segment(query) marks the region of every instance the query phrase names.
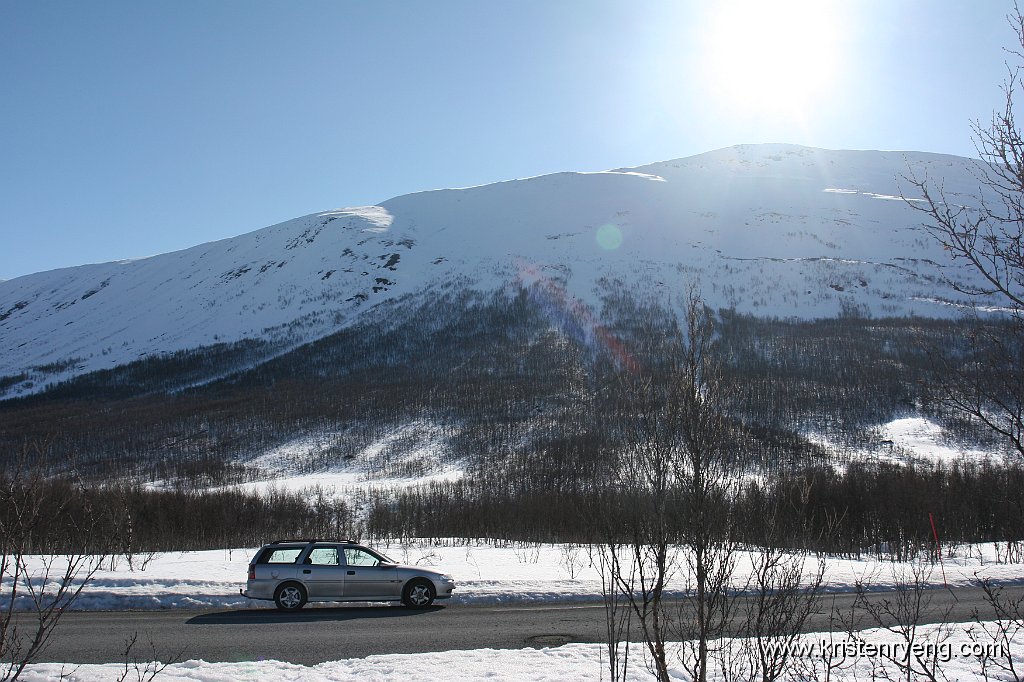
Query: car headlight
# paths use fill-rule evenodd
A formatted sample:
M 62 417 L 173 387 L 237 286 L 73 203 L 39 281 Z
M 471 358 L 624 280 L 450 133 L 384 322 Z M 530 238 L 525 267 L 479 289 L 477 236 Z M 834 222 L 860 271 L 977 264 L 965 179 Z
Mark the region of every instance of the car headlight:
M 441 574 L 440 576 L 441 580 L 447 581 L 454 582 L 454 578 L 450 575 L 446 574 Z

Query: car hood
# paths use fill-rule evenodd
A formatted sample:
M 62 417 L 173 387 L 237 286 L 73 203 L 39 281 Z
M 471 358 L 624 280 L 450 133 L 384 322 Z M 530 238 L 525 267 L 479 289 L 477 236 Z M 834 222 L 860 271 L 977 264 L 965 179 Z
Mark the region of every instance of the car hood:
M 431 568 L 426 568 L 421 566 L 417 566 L 404 564 L 394 564 L 398 570 L 403 572 L 414 573 L 418 575 L 425 575 L 439 578 L 445 575 L 451 575 L 444 571 Z

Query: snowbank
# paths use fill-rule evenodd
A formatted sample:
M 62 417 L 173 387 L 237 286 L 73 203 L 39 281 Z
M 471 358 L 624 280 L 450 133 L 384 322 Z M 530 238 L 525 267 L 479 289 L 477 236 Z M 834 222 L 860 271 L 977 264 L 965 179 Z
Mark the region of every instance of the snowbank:
M 520 681 L 602 680 L 607 677 L 607 650 L 601 644 L 567 644 L 556 648 L 505 650 L 486 649 L 402 655 L 382 655 L 328 662 L 309 667 L 276 661 L 217 663 L 192 660 L 170 665 L 160 673 L 158 679 L 216 682 L 267 682 L 281 680 L 327 681 L 478 679 Z M 943 648 L 937 655 L 945 679 L 967 682 L 984 679 L 979 661 L 970 654 L 974 646 L 969 633 L 980 634 L 976 624 L 951 625 L 948 633 L 939 630 L 940 626 L 921 626 L 917 632 L 917 641 L 941 643 Z M 116 680 L 125 672 L 124 664 L 76 665 L 50 663 L 31 665 L 22 679 L 34 682 L 61 678 L 76 682 Z M 832 660 L 842 664 L 831 672 L 832 681 L 901 678 L 896 667 L 877 656 L 862 655 Z M 629 680 L 651 680 L 644 667 L 642 646 L 630 645 Z M 893 634 L 883 630 L 869 630 L 859 634 L 860 639 L 871 646 L 892 645 L 899 641 Z M 824 642 L 843 642 L 843 635 L 830 633 L 810 633 L 801 638 L 809 647 Z M 822 672 L 822 660 L 811 654 L 800 659 L 807 680 Z M 674 644 L 668 649 L 673 679 L 689 679 L 678 663 L 680 644 Z M 1024 655 L 1024 633 L 1019 633 L 1009 644 L 1019 666 Z M 708 679 L 723 680 L 722 672 L 716 668 Z M 950 654 L 948 662 L 944 660 L 943 652 Z M 725 640 L 727 645 L 739 640 Z M 882 668 L 890 675 L 882 676 Z
M 444 545 L 425 542 L 376 546 L 400 563 L 440 567 L 454 576 L 458 587 L 451 604 L 599 600 L 601 596 L 600 574 L 590 561 L 587 547 L 567 545 L 526 545 L 489 541 L 460 546 L 451 541 Z M 134 571 L 123 557 L 104 564 L 73 606 L 78 610 L 123 610 L 127 609 L 271 607 L 270 602 L 253 602 L 239 595 L 239 589 L 244 587 L 249 559 L 257 552 L 255 548 L 165 554 L 154 557 L 145 570 L 139 570 L 143 557 L 136 557 Z M 992 544 L 959 547 L 932 571 L 929 581 L 936 587 L 966 585 L 982 576 L 1004 583 L 1024 582 L 1024 563 L 996 563 L 1003 549 Z M 891 564 L 885 561 L 826 558 L 825 580 L 829 591 L 851 591 L 857 583 L 879 590 L 891 589 L 895 583 Z M 751 554 L 744 553 L 737 564 L 738 581 L 750 572 Z M 669 584 L 670 591 L 682 592 L 688 587 L 680 575 Z M 42 557 L 31 557 L 29 566 L 37 573 L 42 570 Z

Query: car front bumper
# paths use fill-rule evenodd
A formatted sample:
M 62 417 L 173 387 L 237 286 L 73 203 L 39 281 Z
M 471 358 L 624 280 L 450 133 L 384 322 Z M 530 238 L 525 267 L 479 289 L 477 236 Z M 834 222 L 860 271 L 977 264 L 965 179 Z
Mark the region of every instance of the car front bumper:
M 447 599 L 452 597 L 455 588 L 455 584 L 454 580 L 435 580 L 436 594 L 436 599 Z

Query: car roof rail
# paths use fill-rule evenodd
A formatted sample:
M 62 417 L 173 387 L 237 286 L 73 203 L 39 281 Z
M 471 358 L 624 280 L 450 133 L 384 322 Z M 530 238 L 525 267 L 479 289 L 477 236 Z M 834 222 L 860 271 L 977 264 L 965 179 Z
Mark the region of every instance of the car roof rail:
M 355 540 L 345 539 L 323 538 L 301 538 L 299 539 L 282 539 L 273 541 L 269 544 L 305 544 L 321 542 L 347 544 L 355 544 Z

